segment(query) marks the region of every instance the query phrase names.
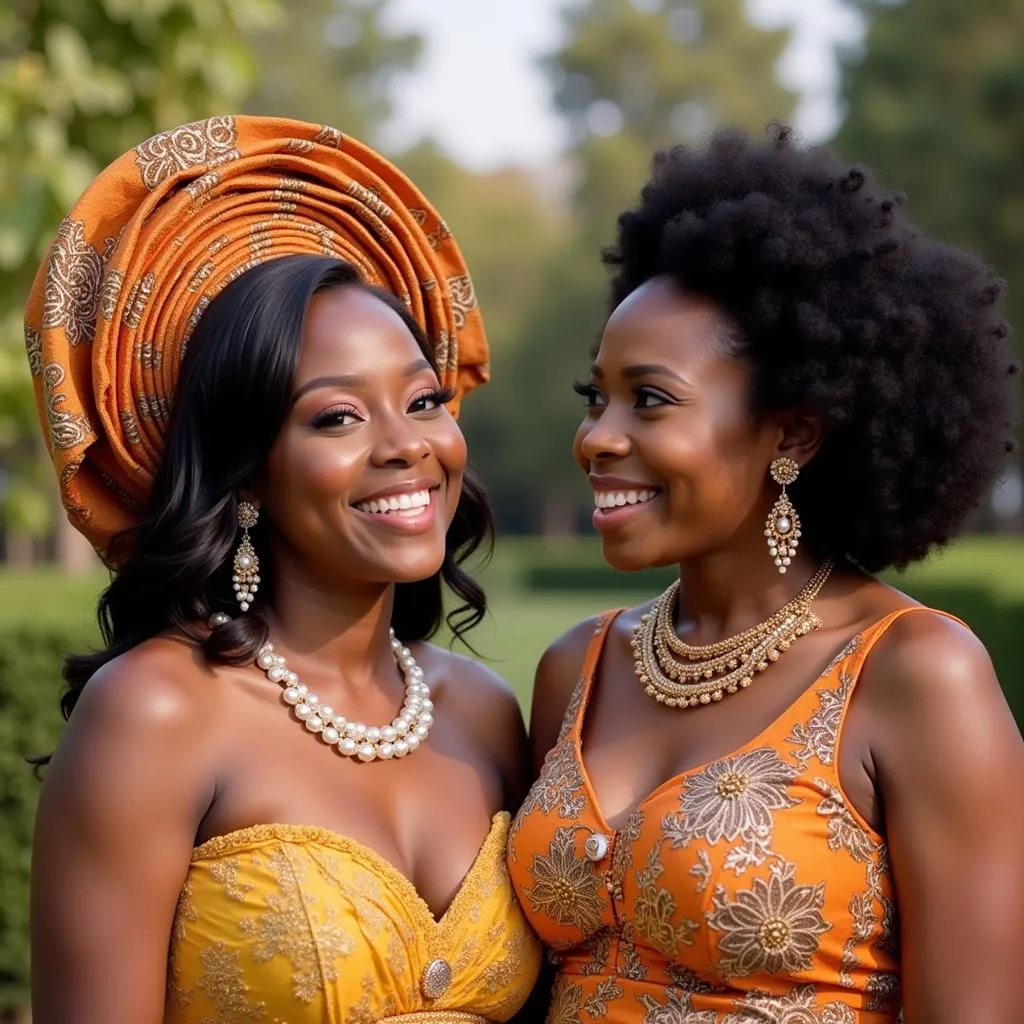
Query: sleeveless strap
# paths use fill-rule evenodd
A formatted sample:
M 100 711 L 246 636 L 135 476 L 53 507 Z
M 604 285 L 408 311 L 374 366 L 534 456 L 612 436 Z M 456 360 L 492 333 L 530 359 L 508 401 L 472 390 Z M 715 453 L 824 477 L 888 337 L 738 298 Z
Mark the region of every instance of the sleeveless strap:
M 614 622 L 624 609 L 620 608 L 603 613 L 600 617 L 587 646 L 578 681 L 566 713 L 562 728 L 562 736 L 579 730 L 589 698 L 593 680 L 607 637 Z
M 856 647 L 850 653 L 849 659 L 855 666 L 854 676 L 858 677 L 865 661 L 875 645 L 888 631 L 895 622 L 908 614 L 917 613 L 929 613 L 952 621 L 970 630 L 969 626 L 960 619 L 949 613 L 923 605 L 911 605 L 892 611 L 861 632 L 854 642 Z

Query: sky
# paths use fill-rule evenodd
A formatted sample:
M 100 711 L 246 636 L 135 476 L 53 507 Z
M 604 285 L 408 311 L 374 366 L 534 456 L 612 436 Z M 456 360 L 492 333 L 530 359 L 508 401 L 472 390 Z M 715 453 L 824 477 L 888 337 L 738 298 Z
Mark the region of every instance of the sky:
M 389 143 L 401 145 L 429 132 L 462 163 L 476 170 L 490 170 L 509 163 L 544 166 L 555 158 L 563 143 L 559 122 L 551 110 L 548 83 L 536 65 L 536 57 L 557 47 L 561 30 L 559 11 L 565 0 L 391 0 L 389 22 L 396 27 L 419 31 L 427 40 L 419 70 L 399 82 L 396 92 L 397 115 L 387 134 Z M 829 136 L 836 122 L 835 91 L 837 78 L 833 52 L 835 45 L 859 40 L 859 21 L 839 0 L 747 0 L 748 13 L 755 22 L 769 26 L 790 25 L 794 34 L 779 66 L 780 77 L 801 95 L 795 126 L 810 142 Z

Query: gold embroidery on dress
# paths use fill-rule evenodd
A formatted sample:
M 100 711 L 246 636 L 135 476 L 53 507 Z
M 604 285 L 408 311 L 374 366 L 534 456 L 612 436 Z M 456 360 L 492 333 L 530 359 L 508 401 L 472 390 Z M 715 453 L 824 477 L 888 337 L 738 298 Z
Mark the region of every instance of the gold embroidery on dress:
M 187 877 L 178 898 L 172 933 L 174 939 L 179 941 L 184 939 L 186 934 L 186 925 L 197 922 L 200 917 L 192 901 L 193 895 L 192 881 Z
M 710 883 L 712 873 L 712 869 L 709 857 L 706 851 L 702 849 L 697 849 L 696 853 L 697 859 L 697 863 L 690 867 L 689 874 L 697 878 L 698 883 L 695 890 L 699 893 L 703 893 L 708 887 Z
M 837 1001 L 830 1002 L 819 1008 L 816 1004 L 816 989 L 814 985 L 802 985 L 794 988 L 787 995 L 774 996 L 756 989 L 733 1004 L 744 1013 L 726 1015 L 721 1024 L 748 1024 L 753 1012 L 758 1020 L 770 1020 L 775 1024 L 855 1024 L 856 1018 L 853 1010 L 847 1004 Z
M 655 844 L 650 851 L 644 868 L 636 874 L 638 892 L 633 904 L 634 927 L 637 935 L 668 959 L 676 959 L 680 946 L 690 946 L 694 944 L 693 934 L 699 927 L 698 922 L 684 918 L 677 927 L 672 923 L 677 910 L 677 905 L 669 890 L 658 886 L 657 881 L 664 872 L 660 857 L 660 844 Z
M 840 671 L 839 684 L 835 689 L 817 688 L 819 707 L 809 718 L 805 724 L 796 723 L 785 741 L 797 747 L 793 752 L 801 771 L 805 770 L 812 759 L 816 759 L 824 766 L 832 765 L 838 737 L 839 725 L 846 702 L 856 677 L 848 671 Z M 830 670 L 851 656 L 860 646 L 860 637 L 855 637 L 840 653 L 822 676 L 827 676 Z
M 588 997 L 583 1006 L 584 1010 L 594 1019 L 606 1017 L 609 1012 L 608 1004 L 622 998 L 624 993 L 617 983 L 615 977 L 609 977 L 601 981 L 594 992 Z
M 389 996 L 380 1006 L 375 980 L 372 974 L 367 973 L 363 977 L 361 983 L 362 995 L 359 1002 L 350 1008 L 345 1019 L 346 1024 L 380 1024 L 381 1016 L 394 1014 L 396 1008 L 393 1000 Z
M 255 1024 L 265 1017 L 265 1007 L 263 1003 L 250 1004 L 246 996 L 246 985 L 238 951 L 230 951 L 223 942 L 218 942 L 200 952 L 202 971 L 195 986 L 202 991 L 217 1008 L 219 1014 L 214 1024 Z
M 244 902 L 252 888 L 250 883 L 239 882 L 238 878 L 239 862 L 236 858 L 226 858 L 213 862 L 210 866 L 210 874 L 213 879 L 224 887 L 225 894 L 231 899 Z
M 577 951 L 580 955 L 588 958 L 580 969 L 580 973 L 585 976 L 592 976 L 600 974 L 609 969 L 609 958 L 615 939 L 615 931 L 610 928 L 604 928 L 583 943 Z
M 567 925 L 588 936 L 599 928 L 602 905 L 598 892 L 597 878 L 592 863 L 576 853 L 573 828 L 557 828 L 545 856 L 536 853 L 529 871 L 534 883 L 525 891 L 534 911 L 545 914 L 560 924 Z
M 262 863 L 274 878 L 278 891 L 266 895 L 267 910 L 254 918 L 241 919 L 239 928 L 252 939 L 252 958 L 257 963 L 267 963 L 279 956 L 291 964 L 294 996 L 302 1002 L 309 1003 L 323 990 L 325 981 L 337 981 L 340 960 L 352 954 L 355 944 L 338 923 L 337 907 L 329 906 L 321 910 L 317 898 L 306 893 L 305 876 L 310 864 L 309 854 L 302 847 L 281 845 Z
M 666 1001 L 662 1004 L 653 995 L 646 993 L 636 997 L 646 1011 L 641 1024 L 716 1024 L 719 1015 L 713 1011 L 696 1012 L 692 1009 L 690 993 L 671 988 L 665 990 Z
M 845 850 L 857 863 L 865 863 L 871 858 L 877 845 L 852 815 L 841 792 L 823 779 L 816 778 L 813 783 L 827 795 L 818 805 L 816 813 L 828 819 L 828 846 L 831 851 Z
M 559 974 L 556 978 L 552 992 L 552 998 L 547 1018 L 546 1024 L 582 1024 L 581 1010 L 582 988 Z
M 875 972 L 867 979 L 867 991 L 872 995 L 865 1006 L 869 1012 L 891 1012 L 894 1008 L 899 1006 L 901 999 L 901 984 L 899 975 L 892 972 Z
M 718 947 L 721 954 L 717 967 L 722 976 L 741 977 L 761 972 L 776 973 L 784 971 L 790 974 L 808 969 L 820 944 L 819 936 L 831 928 L 820 913 L 824 903 L 825 881 L 812 885 L 799 885 L 794 880 L 796 864 L 771 864 L 769 881 L 759 878 L 753 879 L 750 889 L 738 891 L 731 900 L 724 886 L 717 886 L 712 901 L 715 910 L 707 916 L 710 928 L 719 933 Z
M 875 844 L 873 856 L 866 868 L 864 893 L 854 893 L 850 900 L 849 906 L 852 928 L 851 934 L 845 942 L 839 966 L 839 982 L 846 987 L 854 987 L 852 972 L 860 962 L 855 952 L 856 948 L 876 935 L 874 946 L 883 953 L 894 957 L 898 955 L 898 941 L 895 931 L 896 912 L 895 907 L 885 894 L 882 880 L 889 875 L 888 852 L 884 844 Z
M 800 802 L 787 791 L 798 774 L 794 766 L 784 763 L 773 748 L 764 747 L 717 761 L 685 779 L 679 815 L 674 817 L 670 837 L 673 847 L 686 846 L 693 838 L 703 839 L 713 846 L 723 839 L 731 842 L 740 836 L 751 841 L 771 832 L 774 825 L 773 811 L 795 806 Z

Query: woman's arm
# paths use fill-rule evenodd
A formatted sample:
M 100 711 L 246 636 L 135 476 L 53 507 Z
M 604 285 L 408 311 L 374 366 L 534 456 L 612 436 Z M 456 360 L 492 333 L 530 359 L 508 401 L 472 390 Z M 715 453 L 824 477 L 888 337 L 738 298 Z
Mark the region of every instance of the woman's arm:
M 1024 1020 L 1024 988 L 1019 977 L 1024 946 L 1024 744 L 1002 694 L 988 655 L 975 637 L 957 623 L 922 612 L 899 619 L 871 655 L 857 696 L 871 717 L 872 754 L 882 797 L 901 919 L 905 1024 L 1018 1024 Z
M 194 687 L 180 680 L 182 664 L 196 673 L 178 646 L 168 652 L 169 641 L 157 641 L 159 653 L 136 650 L 105 667 L 87 684 L 52 763 L 47 767 L 36 822 L 31 885 L 32 1007 L 34 1024 L 158 1024 L 164 1017 L 168 949 L 176 904 L 187 871 L 196 828 L 212 797 L 205 737 L 210 728 Z

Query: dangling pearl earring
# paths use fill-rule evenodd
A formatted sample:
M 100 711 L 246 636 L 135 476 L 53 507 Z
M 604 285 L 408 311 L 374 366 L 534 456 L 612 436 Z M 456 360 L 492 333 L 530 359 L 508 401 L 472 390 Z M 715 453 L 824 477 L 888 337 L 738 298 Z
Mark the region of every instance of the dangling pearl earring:
M 764 534 L 767 539 L 769 552 L 780 574 L 785 574 L 798 545 L 801 534 L 801 525 L 799 517 L 786 492 L 786 487 L 797 479 L 800 471 L 799 463 L 787 456 L 774 459 L 769 470 L 772 479 L 782 487 L 782 492 L 769 513 Z
M 257 524 L 259 515 L 257 507 L 248 501 L 243 501 L 238 504 L 237 520 L 243 534 L 234 557 L 232 581 L 236 599 L 242 612 L 248 611 L 256 593 L 260 580 L 259 573 L 259 561 L 250 539 L 248 530 Z

